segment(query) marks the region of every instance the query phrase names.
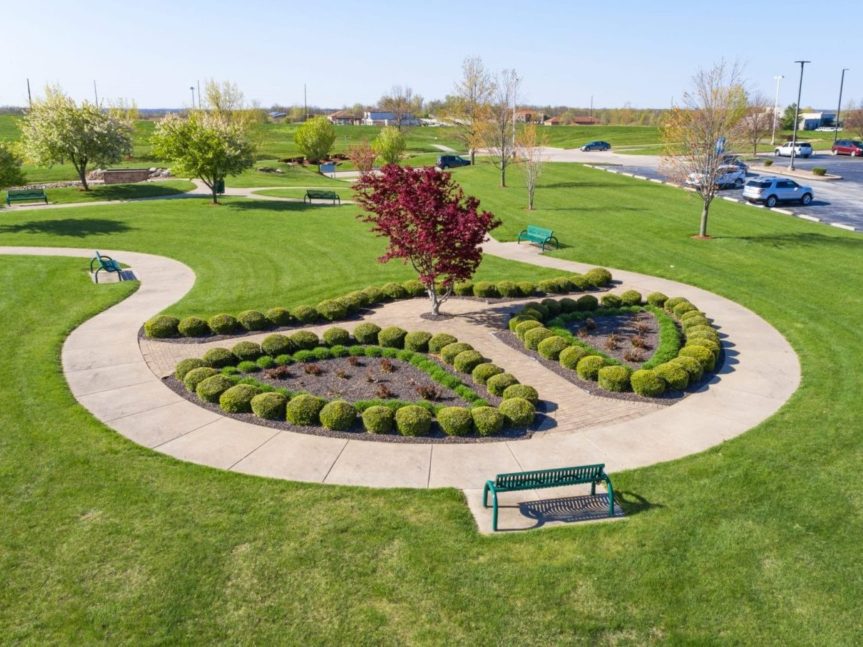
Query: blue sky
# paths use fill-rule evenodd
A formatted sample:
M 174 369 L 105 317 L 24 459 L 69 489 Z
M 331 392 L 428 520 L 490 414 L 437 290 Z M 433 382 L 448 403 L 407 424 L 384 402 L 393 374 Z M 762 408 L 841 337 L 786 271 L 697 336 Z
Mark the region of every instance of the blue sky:
M 592 95 L 596 106 L 666 107 L 688 87 L 692 73 L 723 58 L 743 64 L 748 83 L 773 100 L 775 75 L 784 74 L 779 103 L 795 101 L 800 58 L 813 60 L 805 71 L 802 105 L 835 108 L 841 68 L 848 67 L 844 98 L 863 100 L 862 2 L 726 1 L 704 6 L 700 1 L 535 2 L 438 0 L 434 2 L 279 1 L 106 2 L 102 0 L 7 2 L 0 15 L 0 105 L 26 105 L 26 77 L 37 94 L 48 83 L 58 83 L 76 99 L 92 98 L 95 78 L 101 97 L 135 99 L 140 107 L 177 107 L 191 103 L 190 85 L 208 78 L 235 81 L 247 96 L 265 105 L 303 103 L 303 83 L 307 83 L 309 104 L 336 108 L 357 102 L 373 103 L 394 84 L 408 85 L 425 98 L 440 98 L 451 92 L 465 56 L 480 56 L 490 69 L 515 68 L 523 79 L 522 98 L 525 103 L 588 106 Z

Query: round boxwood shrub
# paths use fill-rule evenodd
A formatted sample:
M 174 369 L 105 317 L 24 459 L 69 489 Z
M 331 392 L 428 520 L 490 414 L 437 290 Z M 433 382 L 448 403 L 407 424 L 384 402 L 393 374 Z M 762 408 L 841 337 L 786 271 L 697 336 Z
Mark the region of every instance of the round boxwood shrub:
M 322 335 L 324 342 L 329 346 L 345 346 L 350 345 L 351 341 L 350 333 L 345 329 L 338 327 L 332 327 L 325 330 Z
M 432 421 L 432 416 L 426 408 L 416 405 L 407 405 L 397 410 L 395 414 L 395 424 L 397 429 L 401 435 L 414 437 L 427 435 L 430 430 Z
M 642 297 L 641 293 L 635 290 L 625 290 L 620 296 L 621 301 L 623 306 L 636 306 L 641 305 L 642 301 Z
M 622 300 L 620 296 L 613 294 L 606 294 L 601 297 L 601 303 L 603 307 L 610 308 L 619 308 L 622 304 Z
M 185 337 L 203 337 L 211 334 L 210 328 L 206 321 L 197 317 L 187 317 L 179 321 L 178 328 L 178 333 Z
M 558 302 L 560 306 L 562 313 L 570 313 L 575 312 L 578 308 L 576 300 L 569 297 L 564 297 Z
M 311 324 L 317 322 L 319 318 L 319 315 L 315 308 L 305 305 L 300 305 L 290 311 L 292 318 L 303 324 Z
M 569 277 L 570 280 L 578 291 L 583 291 L 588 289 L 591 287 L 591 283 L 589 279 L 584 275 L 578 274 L 574 274 Z
M 527 331 L 524 335 L 523 340 L 525 348 L 532 350 L 537 350 L 539 343 L 555 334 L 553 332 L 544 327 L 538 327 Z
M 222 368 L 219 372 L 223 375 L 227 376 L 240 375 L 241 373 L 240 369 L 236 366 L 228 366 Z
M 486 361 L 482 354 L 474 350 L 466 350 L 456 355 L 453 361 L 453 367 L 458 371 L 464 373 L 472 373 L 473 369 Z
M 354 329 L 353 334 L 359 344 L 377 344 L 377 338 L 378 334 L 381 330 L 381 328 L 375 324 L 370 322 L 358 324 Z
M 267 310 L 265 316 L 272 326 L 281 327 L 289 325 L 294 321 L 290 313 L 286 308 L 280 307 L 275 307 Z
M 499 296 L 496 285 L 488 281 L 481 281 L 474 284 L 473 290 L 474 296 L 482 298 L 494 298 Z
M 684 369 L 689 375 L 689 383 L 691 384 L 700 380 L 703 376 L 704 370 L 700 362 L 693 357 L 683 356 L 679 356 L 667 362 L 672 364 L 677 365 Z
M 538 313 L 541 319 L 547 318 L 550 314 L 548 309 L 546 306 L 539 302 L 532 301 L 527 303 L 523 306 L 524 311 L 534 310 Z
M 503 281 L 499 281 L 496 285 L 496 291 L 501 297 L 508 298 L 515 298 L 521 296 L 521 293 L 516 282 L 505 280 Z
M 302 394 L 293 398 L 287 403 L 285 416 L 288 423 L 304 426 L 313 426 L 320 423 L 319 414 L 326 403 L 323 399 L 309 394 Z
M 693 339 L 688 339 L 686 343 L 685 347 L 700 346 L 708 349 L 713 354 L 715 359 L 719 358 L 721 348 L 719 343 L 711 339 L 703 338 L 695 338 Z
M 533 421 L 535 414 L 535 410 L 534 405 L 524 398 L 518 397 L 514 397 L 502 401 L 498 408 L 500 412 L 504 417 L 506 425 L 515 428 L 523 428 L 529 426 Z
M 355 312 L 369 304 L 369 299 L 368 295 L 360 291 L 354 291 L 339 298 L 338 300 L 345 305 L 349 313 Z
M 183 381 L 187 373 L 196 368 L 206 367 L 207 363 L 203 360 L 198 358 L 188 358 L 182 360 L 175 365 L 174 377 L 179 380 Z
M 522 297 L 529 297 L 535 294 L 536 290 L 536 286 L 535 283 L 528 281 L 520 281 L 516 283 Z
M 335 299 L 329 299 L 316 304 L 315 309 L 321 317 L 328 321 L 333 321 L 345 319 L 347 316 L 347 308 L 343 302 Z
M 251 406 L 251 401 L 256 395 L 260 394 L 260 389 L 254 386 L 246 384 L 238 384 L 231 387 L 222 393 L 219 398 L 219 405 L 222 410 L 229 413 L 248 413 L 252 411 Z
M 495 375 L 503 373 L 503 369 L 498 366 L 491 363 L 483 363 L 478 365 L 472 370 L 471 375 L 472 379 L 478 384 L 485 385 L 488 379 Z
M 704 371 L 712 371 L 715 367 L 715 356 L 709 349 L 702 346 L 686 346 L 679 351 L 679 356 L 684 357 L 691 357 L 697 360 Z
M 265 392 L 254 396 L 250 402 L 250 406 L 253 413 L 258 417 L 269 420 L 284 420 L 285 416 L 285 409 L 287 401 L 287 397 L 281 393 L 275 392 Z
M 667 298 L 663 306 L 667 311 L 671 312 L 675 306 L 688 300 L 683 297 L 670 297 L 672 298 Z
M 592 295 L 583 295 L 577 299 L 577 309 L 580 311 L 589 311 L 596 310 L 599 304 L 599 303 L 596 297 Z
M 668 298 L 666 295 L 660 292 L 651 292 L 646 298 L 647 303 L 653 306 L 663 308 Z
M 454 406 L 441 408 L 436 414 L 436 419 L 442 431 L 450 436 L 465 436 L 471 433 L 473 429 L 473 422 L 470 410 L 463 407 Z
M 198 385 L 204 380 L 218 374 L 217 369 L 209 367 L 200 367 L 189 370 L 184 376 L 183 381 L 185 388 L 190 392 L 195 392 Z
M 144 325 L 145 332 L 148 337 L 157 338 L 165 338 L 176 337 L 179 333 L 178 329 L 180 321 L 175 317 L 164 315 L 159 315 L 147 321 Z
M 541 300 L 541 304 L 546 307 L 550 317 L 554 317 L 561 313 L 562 307 L 559 301 L 549 298 Z
M 234 386 L 234 381 L 223 375 L 218 374 L 206 378 L 197 384 L 195 391 L 198 397 L 203 400 L 212 403 L 218 403 L 221 395 L 230 388 Z
M 489 436 L 497 434 L 503 429 L 504 421 L 504 416 L 499 410 L 493 407 L 482 406 L 471 409 L 470 412 L 476 432 L 481 436 Z
M 394 414 L 393 410 L 385 406 L 376 405 L 368 408 L 362 414 L 362 420 L 364 428 L 368 433 L 379 434 L 388 434 L 392 432 L 394 424 Z
M 697 309 L 694 305 L 687 301 L 679 303 L 673 307 L 672 311 L 675 317 L 679 318 L 687 312 L 693 311 L 697 311 Z
M 387 348 L 395 348 L 400 349 L 404 347 L 404 341 L 408 331 L 396 326 L 391 326 L 381 330 L 378 334 L 378 342 L 380 346 Z
M 627 367 L 616 365 L 601 367 L 597 375 L 597 380 L 600 387 L 608 391 L 617 392 L 629 391 L 631 386 L 630 382 L 631 370 Z
M 460 296 L 473 296 L 473 288 L 474 286 L 472 281 L 466 281 L 462 282 L 459 282 L 454 285 L 454 291 L 455 295 Z
M 215 368 L 221 368 L 225 366 L 237 364 L 238 359 L 229 349 L 218 347 L 207 350 L 203 356 L 203 359 L 208 366 Z
M 275 367 L 276 363 L 275 359 L 271 356 L 267 355 L 263 355 L 257 359 L 255 363 L 259 368 L 264 369 L 269 369 Z
M 572 370 L 576 370 L 579 361 L 588 354 L 588 351 L 579 346 L 569 346 L 560 353 L 558 360 L 562 367 Z
M 587 281 L 592 285 L 596 287 L 602 287 L 608 285 L 612 280 L 612 275 L 606 268 L 593 268 L 584 274 Z
M 440 354 L 441 359 L 448 364 L 452 365 L 459 354 L 465 351 L 471 351 L 475 349 L 469 344 L 461 342 L 455 342 L 450 344 L 449 344 L 441 349 Z
M 367 305 L 375 305 L 381 303 L 385 300 L 384 294 L 380 288 L 376 286 L 370 286 L 362 290 L 362 292 L 366 297 L 367 301 Z
M 517 325 L 525 321 L 536 321 L 535 317 L 532 315 L 523 314 L 523 313 L 514 316 L 510 318 L 507 325 L 510 331 L 514 332 Z
M 347 431 L 352 427 L 356 419 L 357 413 L 355 407 L 351 404 L 342 400 L 336 400 L 326 404 L 320 411 L 319 415 L 321 423 L 328 429 L 339 431 Z
M 683 318 L 681 318 L 681 324 L 684 330 L 688 330 L 697 326 L 706 326 L 711 327 L 708 319 L 702 314 L 695 311 L 692 311 L 685 314 Z
M 569 347 L 569 342 L 565 339 L 557 335 L 553 335 L 542 340 L 537 346 L 537 350 L 542 357 L 549 360 L 557 361 L 562 351 Z
M 257 331 L 266 329 L 269 325 L 269 322 L 263 313 L 255 310 L 247 310 L 238 314 L 237 318 L 241 326 L 248 331 Z
M 577 291 L 578 288 L 568 276 L 563 276 L 555 279 L 558 286 L 558 292 L 563 293 L 567 293 Z
M 457 342 L 457 339 L 452 335 L 445 333 L 437 333 L 429 340 L 428 347 L 430 353 L 439 354 L 444 347 L 450 344 Z
M 404 348 L 411 351 L 424 353 L 429 351 L 429 343 L 432 338 L 432 334 L 424 331 L 415 331 L 407 334 L 404 339 Z
M 541 322 L 531 319 L 529 320 L 520 322 L 515 328 L 515 334 L 523 341 L 525 336 L 529 331 L 540 328 L 545 329 Z
M 682 314 L 679 318 L 679 322 L 683 323 L 687 322 L 691 319 L 699 317 L 704 317 L 704 313 L 698 310 L 694 310 Z
M 222 313 L 215 315 L 208 320 L 208 325 L 214 334 L 225 335 L 231 334 L 237 331 L 240 326 L 238 320 L 231 315 Z
M 285 354 L 289 354 L 296 351 L 296 347 L 288 336 L 280 334 L 270 334 L 261 343 L 262 350 L 268 355 L 275 357 Z
M 248 341 L 240 341 L 231 348 L 232 352 L 240 361 L 254 361 L 264 354 L 260 345 L 254 342 Z
M 666 388 L 666 380 L 661 376 L 657 370 L 643 369 L 634 371 L 630 377 L 630 381 L 632 389 L 636 394 L 647 397 L 657 397 L 663 394 Z
M 310 350 L 320 345 L 319 337 L 313 332 L 305 330 L 301 330 L 290 335 L 290 340 L 297 349 L 302 350 Z
M 578 376 L 582 379 L 595 381 L 598 377 L 599 370 L 606 365 L 606 361 L 601 356 L 593 355 L 588 355 L 579 360 L 576 369 Z
M 500 373 L 489 378 L 486 383 L 486 387 L 489 393 L 496 396 L 502 396 L 507 387 L 520 383 L 511 373 Z
M 236 367 L 237 370 L 242 373 L 252 373 L 257 372 L 261 369 L 255 361 L 248 360 L 244 360 L 239 362 Z M 231 366 L 226 368 L 232 368 Z
M 418 279 L 412 279 L 403 282 L 402 286 L 411 297 L 418 297 L 426 294 L 426 288 Z
M 537 390 L 532 386 L 520 384 L 514 384 L 505 389 L 502 397 L 506 400 L 513 398 L 521 398 L 526 400 L 535 406 L 538 403 L 539 399 Z
M 700 324 L 698 325 L 693 325 L 686 328 L 686 332 L 687 338 L 694 337 L 701 337 L 711 339 L 718 341 L 719 337 L 718 331 L 709 325 Z
M 381 292 L 386 299 L 395 300 L 408 298 L 409 294 L 402 285 L 394 282 L 390 282 L 381 287 Z
M 669 388 L 680 391 L 684 390 L 688 387 L 690 380 L 690 375 L 679 363 L 671 362 L 666 362 L 655 367 L 654 371 L 658 377 L 662 379 L 666 383 Z M 635 387 L 635 373 L 632 378 L 633 388 Z
M 555 293 L 560 291 L 560 287 L 555 279 L 546 279 L 538 282 L 537 286 L 537 290 L 542 293 L 546 294 L 550 294 Z

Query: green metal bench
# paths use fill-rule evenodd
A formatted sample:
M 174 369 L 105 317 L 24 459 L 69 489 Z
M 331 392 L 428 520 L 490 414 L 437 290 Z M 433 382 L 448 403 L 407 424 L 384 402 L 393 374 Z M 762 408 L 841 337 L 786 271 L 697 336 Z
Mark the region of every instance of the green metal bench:
M 529 226 L 518 234 L 517 244 L 524 240 L 541 245 L 541 250 L 544 251 L 546 244 L 553 242 L 556 248 L 559 248 L 559 243 L 551 229 L 544 228 L 532 225 L 527 225 Z
M 311 204 L 313 199 L 332 200 L 333 204 L 338 203 L 340 206 L 340 196 L 335 191 L 315 190 L 307 190 L 304 199 L 304 204 L 307 200 Z
M 7 206 L 11 206 L 12 202 L 28 202 L 43 201 L 46 205 L 48 202 L 47 195 L 43 189 L 22 189 L 18 190 L 7 190 L 6 201 Z
M 94 275 L 94 282 L 99 283 L 98 276 L 99 272 L 104 271 L 111 273 L 117 273 L 119 282 L 124 280 L 123 271 L 119 264 L 109 256 L 101 254 L 97 250 L 94 257 L 90 260 L 90 273 Z
M 493 481 L 488 479 L 483 490 L 483 507 L 488 508 L 488 495 L 490 491 L 493 496 L 493 530 L 497 531 L 498 513 L 498 493 L 548 488 L 591 483 L 591 495 L 596 495 L 596 483 L 605 482 L 607 490 L 610 517 L 614 517 L 614 496 L 612 484 L 609 477 L 604 471 L 604 464 L 589 465 L 502 474 L 498 474 Z

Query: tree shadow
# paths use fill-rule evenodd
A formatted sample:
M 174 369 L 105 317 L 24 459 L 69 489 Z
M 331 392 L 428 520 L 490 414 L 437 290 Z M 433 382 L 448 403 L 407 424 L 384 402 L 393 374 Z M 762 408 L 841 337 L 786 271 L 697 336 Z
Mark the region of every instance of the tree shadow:
M 267 211 L 286 212 L 323 211 L 334 207 L 338 208 L 341 205 L 323 204 L 311 204 L 302 202 L 267 200 L 253 200 L 228 201 L 222 204 L 223 207 L 242 211 Z
M 863 237 L 848 237 L 811 232 L 801 232 L 799 233 L 769 234 L 746 236 L 716 236 L 715 239 L 738 240 L 778 248 L 826 246 L 841 247 L 857 250 L 863 247 Z
M 593 188 L 609 188 L 620 189 L 622 185 L 620 183 L 587 181 L 588 182 L 569 181 L 537 185 L 537 189 L 568 188 L 582 189 Z
M 92 218 L 75 219 L 71 218 L 53 220 L 33 221 L 22 223 L 0 225 L 0 234 L 8 233 L 13 234 L 23 233 L 36 234 L 50 234 L 71 237 L 85 237 L 93 235 L 103 235 L 124 233 L 134 229 L 124 222 L 112 220 Z

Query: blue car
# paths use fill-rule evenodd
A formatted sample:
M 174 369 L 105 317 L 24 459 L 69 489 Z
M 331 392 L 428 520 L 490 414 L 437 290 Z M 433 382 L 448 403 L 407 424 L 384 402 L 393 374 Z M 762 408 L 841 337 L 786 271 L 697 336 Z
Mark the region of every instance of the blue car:
M 611 149 L 611 145 L 607 142 L 603 141 L 591 141 L 580 147 L 580 151 L 607 151 Z

